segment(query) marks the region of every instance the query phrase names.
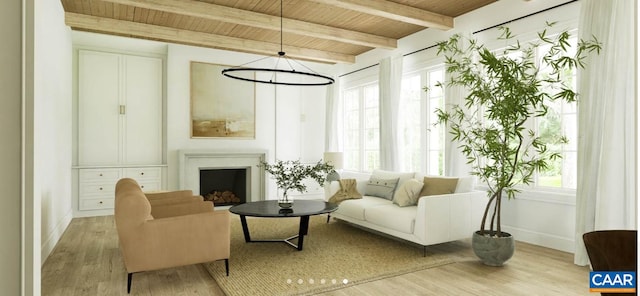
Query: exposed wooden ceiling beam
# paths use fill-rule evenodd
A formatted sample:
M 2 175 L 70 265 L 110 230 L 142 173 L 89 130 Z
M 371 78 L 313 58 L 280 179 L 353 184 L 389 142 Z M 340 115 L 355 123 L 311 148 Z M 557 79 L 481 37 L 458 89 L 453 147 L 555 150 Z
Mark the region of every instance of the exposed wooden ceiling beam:
M 203 2 L 190 0 L 104 0 L 107 2 L 115 3 L 154 10 L 179 14 L 206 19 L 278 31 L 281 30 L 280 17 Z M 282 22 L 282 31 L 307 36 L 369 47 L 378 48 L 394 49 L 398 46 L 396 39 L 322 25 L 301 21 L 291 19 L 283 18 Z
M 144 38 L 151 38 L 168 42 L 194 45 L 213 48 L 246 52 L 268 55 L 275 55 L 280 49 L 280 44 L 251 40 L 237 38 L 219 35 L 196 32 L 166 27 L 112 19 L 66 12 L 65 15 L 65 23 L 73 28 L 124 35 L 129 35 Z M 285 46 L 287 57 L 293 58 L 328 63 L 354 63 L 356 56 L 297 47 Z
M 453 28 L 453 18 L 451 17 L 412 7 L 385 0 L 310 0 L 315 2 L 334 6 L 355 11 L 399 21 L 413 24 L 421 26 L 448 30 Z

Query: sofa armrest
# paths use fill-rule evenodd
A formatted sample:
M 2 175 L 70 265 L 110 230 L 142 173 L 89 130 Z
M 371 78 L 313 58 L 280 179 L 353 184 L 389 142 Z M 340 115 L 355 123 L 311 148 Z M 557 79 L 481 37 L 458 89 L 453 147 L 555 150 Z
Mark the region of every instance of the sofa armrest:
M 486 200 L 486 193 L 482 191 L 471 191 L 471 192 L 437 195 L 421 197 L 418 202 L 414 234 L 427 243 L 457 240 L 471 237 L 472 233 L 478 228 Z
M 190 202 L 185 202 L 177 204 L 159 205 L 151 205 L 151 215 L 156 219 L 170 217 L 187 215 L 214 211 L 214 206 L 212 202 L 208 201 L 194 201 Z

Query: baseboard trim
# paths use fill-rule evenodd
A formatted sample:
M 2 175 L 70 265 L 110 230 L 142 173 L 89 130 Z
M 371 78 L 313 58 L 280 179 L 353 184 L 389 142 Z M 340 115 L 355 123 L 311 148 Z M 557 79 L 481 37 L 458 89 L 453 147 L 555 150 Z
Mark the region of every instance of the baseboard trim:
M 514 236 L 516 240 L 562 251 L 570 253 L 575 253 L 575 241 L 573 238 L 569 238 L 542 233 L 520 228 L 503 225 L 502 230 L 510 233 Z
M 68 212 L 59 222 L 52 230 L 48 235 L 48 237 L 43 241 L 41 249 L 41 265 L 44 265 L 48 257 L 52 252 L 58 242 L 70 223 L 73 218 L 73 211 L 69 210 Z

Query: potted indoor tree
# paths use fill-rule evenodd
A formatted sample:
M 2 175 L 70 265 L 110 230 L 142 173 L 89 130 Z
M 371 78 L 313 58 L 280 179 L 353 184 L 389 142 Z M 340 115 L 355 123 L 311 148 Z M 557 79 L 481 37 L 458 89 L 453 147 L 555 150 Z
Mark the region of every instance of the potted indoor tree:
M 303 164 L 298 160 L 291 160 L 285 161 L 281 160 L 277 160 L 273 165 L 266 162 L 261 162 L 260 166 L 264 168 L 267 172 L 271 174 L 278 187 L 283 190 L 282 196 L 278 198 L 279 206 L 283 208 L 291 208 L 293 201 L 288 195 L 289 190 L 296 190 L 301 193 L 306 192 L 307 188 L 303 181 L 306 179 L 310 178 L 316 181 L 319 185 L 323 185 L 327 174 L 333 171 L 334 167 L 331 165 L 326 163 L 321 160 L 314 164 Z
M 438 55 L 445 55 L 445 65 L 449 78 L 439 86 L 456 86 L 464 88 L 467 92 L 462 104 L 450 106 L 447 110 L 437 110 L 438 123 L 446 126 L 471 168 L 471 174 L 477 176 L 480 182 L 487 187 L 488 199 L 481 222 L 480 230 L 473 233 L 472 246 L 476 255 L 487 265 L 500 266 L 512 256 L 515 250 L 513 236 L 501 230 L 501 205 L 503 198 L 512 199 L 519 191 L 518 184 L 531 184 L 534 172 L 546 169 L 552 160 L 562 156 L 556 151 L 550 151 L 547 147 L 550 143 L 531 127 L 532 119 L 547 115 L 549 102 L 556 100 L 571 102 L 577 100 L 577 94 L 565 81 L 572 69 L 585 67 L 584 59 L 591 52 L 600 50 L 600 43 L 594 38 L 588 41 L 580 40 L 574 48 L 570 46 L 571 35 L 566 31 L 548 37 L 546 29 L 538 34 L 537 41 L 523 44 L 516 40 L 508 28 L 502 26 L 500 40 L 512 40 L 512 46 L 494 52 L 475 40 L 457 34 L 438 45 Z M 536 53 L 548 48 L 539 60 L 535 61 Z M 566 142 L 566 137 L 559 137 L 557 141 Z

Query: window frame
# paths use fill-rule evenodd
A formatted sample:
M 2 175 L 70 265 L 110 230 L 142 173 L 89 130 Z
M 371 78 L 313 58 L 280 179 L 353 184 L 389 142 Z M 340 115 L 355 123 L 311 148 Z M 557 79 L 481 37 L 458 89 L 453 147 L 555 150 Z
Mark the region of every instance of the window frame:
M 369 173 L 380 166 L 380 152 L 379 133 L 380 129 L 379 120 L 379 87 L 378 80 L 371 76 L 361 79 L 355 80 L 345 84 L 340 91 L 339 118 L 341 118 L 341 137 L 343 145 L 344 159 L 344 170 L 349 171 Z M 347 131 L 347 127 L 348 123 L 345 117 L 347 110 L 345 110 L 347 102 L 345 98 L 347 93 L 354 90 L 358 90 L 358 128 L 358 146 L 357 151 L 358 159 L 356 168 L 352 167 L 348 167 L 350 154 L 355 150 L 348 147 L 348 135 L 351 130 Z M 372 149 L 366 145 L 367 141 L 367 123 L 366 111 L 367 107 L 365 103 L 366 90 L 371 87 L 375 87 L 376 98 L 378 113 L 376 118 L 378 135 L 377 137 L 378 141 L 376 149 Z M 367 166 L 367 151 L 377 153 L 377 167 L 374 162 L 374 168 L 369 169 Z
M 407 171 L 416 171 L 427 174 L 434 175 L 445 175 L 447 166 L 446 143 L 447 137 L 445 125 L 436 126 L 432 126 L 436 119 L 435 113 L 430 114 L 429 110 L 434 110 L 431 105 L 433 99 L 428 92 L 424 90 L 425 86 L 430 86 L 435 89 L 437 82 L 444 82 L 445 76 L 445 66 L 441 59 L 403 73 L 402 82 L 402 87 L 404 87 L 405 79 L 412 77 L 419 77 L 420 83 L 420 122 L 419 126 L 420 132 L 420 147 L 419 149 L 421 157 L 420 161 L 420 167 L 416 169 L 415 167 L 408 168 L 405 163 L 406 159 L 404 156 L 407 152 L 413 151 L 402 151 L 401 167 Z M 431 132 L 435 129 L 439 129 L 441 141 L 439 149 L 432 149 L 432 145 Z M 439 153 L 437 168 L 438 172 L 432 172 L 430 168 L 432 164 L 431 153 L 435 151 Z M 441 94 L 437 97 L 441 100 L 440 105 L 435 108 L 444 108 L 447 102 L 445 90 L 441 89 Z M 432 72 L 441 71 L 441 77 L 442 81 L 430 81 Z M 404 90 L 401 98 L 400 111 L 402 108 L 402 101 L 404 98 Z M 401 124 L 402 128 L 406 125 Z M 404 130 L 398 132 L 404 133 Z M 403 148 L 407 145 L 402 145 Z

